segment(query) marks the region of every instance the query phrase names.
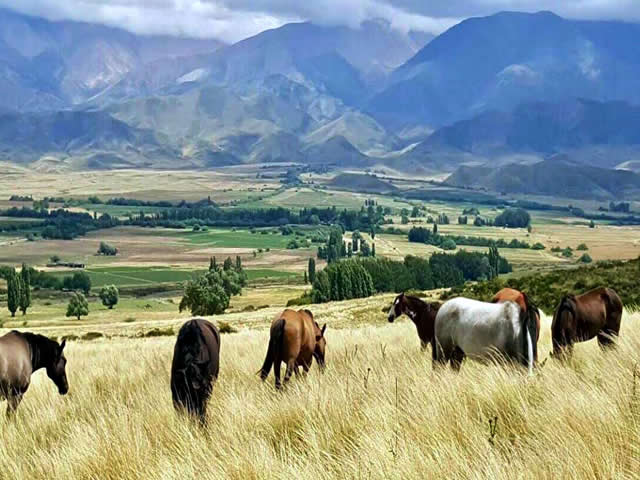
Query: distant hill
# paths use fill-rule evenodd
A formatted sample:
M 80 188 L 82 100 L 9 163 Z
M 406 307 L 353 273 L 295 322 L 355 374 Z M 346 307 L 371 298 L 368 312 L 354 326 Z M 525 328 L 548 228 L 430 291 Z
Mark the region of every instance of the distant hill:
M 640 91 L 637 80 L 640 76 L 640 55 L 636 47 L 640 42 L 640 25 L 614 21 L 581 21 L 564 19 L 550 12 L 528 13 L 503 12 L 490 16 L 465 20 L 434 39 L 412 58 L 394 72 L 389 86 L 370 100 L 367 110 L 385 125 L 427 124 L 438 127 L 491 110 L 509 111 L 523 102 L 537 101 L 556 102 L 575 97 L 589 98 L 602 101 L 623 100 L 640 104 Z
M 541 162 L 530 165 L 513 164 L 495 168 L 484 166 L 477 167 L 461 166 L 444 182 L 453 186 L 488 190 L 494 192 L 541 195 L 586 199 L 601 199 L 640 198 L 640 175 L 628 171 L 599 168 L 571 162 L 564 155 L 557 155 Z
M 600 102 L 582 99 L 575 99 L 556 103 L 536 102 L 521 104 L 510 112 L 486 112 L 469 119 L 438 129 L 420 144 L 400 157 L 398 161 L 411 162 L 421 162 L 443 170 L 452 169 L 463 163 L 488 163 L 492 166 L 508 163 L 530 163 L 535 157 L 539 160 L 556 153 L 569 153 L 572 160 L 605 168 L 613 168 L 626 162 L 632 162 L 640 157 L 640 107 L 623 102 Z
M 389 193 L 397 190 L 397 187 L 372 175 L 364 174 L 342 173 L 333 178 L 328 184 L 334 188 L 347 189 L 351 191 L 355 191 L 371 193 Z

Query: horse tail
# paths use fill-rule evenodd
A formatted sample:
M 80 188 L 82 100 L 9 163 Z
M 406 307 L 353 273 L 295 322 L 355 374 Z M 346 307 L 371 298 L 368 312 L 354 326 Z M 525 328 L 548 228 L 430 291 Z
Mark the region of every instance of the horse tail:
M 563 313 L 567 312 L 575 317 L 576 313 L 573 295 L 565 295 L 561 300 L 557 308 L 556 308 L 552 322 L 552 340 L 554 353 L 558 353 L 562 347 L 566 344 L 567 340 L 565 336 L 566 325 L 562 324 L 560 320 Z
M 280 318 L 275 321 L 271 329 L 269 344 L 265 359 L 262 367 L 259 372 L 262 380 L 264 381 L 268 376 L 275 359 L 277 353 L 282 344 L 284 336 L 285 318 Z
M 606 295 L 603 295 L 606 306 L 606 319 L 608 328 L 613 328 L 617 335 L 624 307 L 619 295 L 612 288 L 605 288 Z
M 519 316 L 519 321 L 521 326 L 522 338 L 522 353 L 523 351 L 522 360 L 523 364 L 527 367 L 530 373 L 532 373 L 535 360 L 535 337 L 531 332 L 536 330 L 536 325 L 535 320 L 531 321 L 532 317 L 529 312 L 522 309 L 516 304 Z

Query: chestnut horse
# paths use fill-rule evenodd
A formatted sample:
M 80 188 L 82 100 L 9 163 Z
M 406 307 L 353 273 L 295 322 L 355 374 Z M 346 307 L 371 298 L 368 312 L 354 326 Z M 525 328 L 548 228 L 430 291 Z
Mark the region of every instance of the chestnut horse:
M 66 340 L 60 345 L 55 341 L 44 336 L 25 332 L 12 331 L 0 338 L 0 400 L 4 399 L 8 400 L 7 417 L 12 417 L 30 385 L 31 374 L 44 367 L 48 376 L 56 385 L 60 394 L 65 395 L 69 388 L 66 373 L 66 359 L 63 352 Z
M 553 355 L 564 353 L 571 355 L 574 343 L 578 342 L 587 341 L 597 336 L 599 346 L 604 347 L 614 345 L 620 329 L 623 307 L 621 299 L 612 288 L 600 287 L 579 295 L 567 295 L 563 297 L 555 311 L 552 324 Z
M 536 339 L 535 337 L 536 344 L 539 340 L 540 332 L 540 313 L 538 308 L 524 292 L 510 288 L 504 288 L 497 292 L 491 301 L 493 303 L 501 303 L 509 301 L 515 302 L 529 316 L 532 321 L 535 321 L 536 327 Z M 536 361 L 537 359 L 537 348 L 536 350 Z
M 273 365 L 276 389 L 281 387 L 280 375 L 281 361 L 286 363 L 286 371 L 284 381 L 285 385 L 289 380 L 293 372 L 299 376 L 299 367 L 303 368 L 306 375 L 315 357 L 322 372 L 324 370 L 326 342 L 324 335 L 326 328 L 326 323 L 322 328 L 314 321 L 312 313 L 308 310 L 304 309 L 297 311 L 286 308 L 272 323 L 270 331 L 270 338 L 266 357 L 259 373 L 263 382 L 267 378 Z
M 416 326 L 421 345 L 422 350 L 426 349 L 427 345 L 431 343 L 434 333 L 435 318 L 441 305 L 440 303 L 427 303 L 416 297 L 407 295 L 401 292 L 394 300 L 388 314 L 388 322 L 393 323 L 395 319 L 404 314 L 408 316 Z

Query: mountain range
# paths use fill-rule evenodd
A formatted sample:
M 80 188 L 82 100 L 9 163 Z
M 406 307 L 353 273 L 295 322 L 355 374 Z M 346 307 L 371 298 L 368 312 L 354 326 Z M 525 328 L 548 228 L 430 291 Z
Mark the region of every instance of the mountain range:
M 288 24 L 228 46 L 217 41 L 139 36 L 119 29 L 75 22 L 52 22 L 0 9 L 0 159 L 47 168 L 54 166 L 81 168 L 159 167 L 164 168 L 209 168 L 240 163 L 286 162 L 330 164 L 338 168 L 378 168 L 414 174 L 452 173 L 461 166 L 506 168 L 513 164 L 533 165 L 559 152 L 595 168 L 639 170 L 640 162 L 640 25 L 621 22 L 567 20 L 547 11 L 533 14 L 507 12 L 465 20 L 435 38 L 417 32 L 401 33 L 384 21 L 366 21 L 358 28 L 323 26 L 307 23 Z

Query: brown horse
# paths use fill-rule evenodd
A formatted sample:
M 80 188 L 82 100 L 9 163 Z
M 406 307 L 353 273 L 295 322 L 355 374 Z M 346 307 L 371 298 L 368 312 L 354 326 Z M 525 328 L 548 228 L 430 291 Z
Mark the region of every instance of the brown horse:
M 565 351 L 570 356 L 575 342 L 587 341 L 597 336 L 598 342 L 601 347 L 606 347 L 614 344 L 620 329 L 623 306 L 621 299 L 612 288 L 600 287 L 587 292 L 581 295 L 566 295 L 560 302 L 554 314 L 552 325 L 553 355 L 557 355 Z
M 286 371 L 284 380 L 285 384 L 289 381 L 292 373 L 299 375 L 299 367 L 303 368 L 306 375 L 312 363 L 313 357 L 317 361 L 321 371 L 324 370 L 326 342 L 324 335 L 326 328 L 326 323 L 322 328 L 314 321 L 312 312 L 305 309 L 297 311 L 286 309 L 274 320 L 271 326 L 269 343 L 265 361 L 259 373 L 263 381 L 267 378 L 273 364 L 275 379 L 275 385 L 278 390 L 281 386 L 280 375 L 281 361 L 286 363 Z
M 524 292 L 510 288 L 504 288 L 497 292 L 491 301 L 493 303 L 503 303 L 509 301 L 515 302 L 530 318 L 530 319 L 535 321 L 536 329 L 536 339 L 535 337 L 536 344 L 539 340 L 540 332 L 540 313 L 538 308 Z M 537 362 L 537 348 L 535 349 L 535 358 Z
M 30 384 L 31 375 L 36 371 L 42 368 L 46 368 L 47 375 L 56 385 L 60 394 L 65 395 L 69 388 L 65 369 L 66 361 L 63 351 L 66 343 L 64 340 L 60 346 L 56 341 L 43 336 L 25 332 L 12 331 L 0 338 L 0 400 L 4 399 L 8 400 L 7 416 L 12 417 L 21 401 Z
M 416 326 L 421 345 L 422 350 L 426 349 L 427 345 L 431 343 L 434 333 L 435 318 L 441 305 L 440 303 L 427 303 L 416 297 L 406 295 L 402 292 L 394 300 L 388 314 L 388 322 L 393 323 L 396 318 L 404 314 L 408 316 Z
M 207 403 L 211 394 L 213 386 L 219 374 L 219 361 L 220 335 L 216 327 L 211 323 L 203 319 L 193 319 L 188 321 L 180 328 L 174 351 L 171 373 L 171 388 L 174 408 L 179 411 L 185 411 L 199 419 L 201 423 L 205 424 Z

